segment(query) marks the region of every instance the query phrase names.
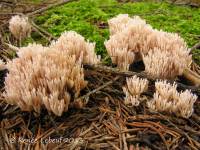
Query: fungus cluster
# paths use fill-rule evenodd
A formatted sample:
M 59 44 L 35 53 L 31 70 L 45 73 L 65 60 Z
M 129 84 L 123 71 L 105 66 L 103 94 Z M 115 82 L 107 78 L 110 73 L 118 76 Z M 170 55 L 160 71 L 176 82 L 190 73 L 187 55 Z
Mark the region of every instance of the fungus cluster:
M 24 111 L 29 111 L 33 110 L 38 113 L 40 113 L 41 107 L 45 106 L 48 111 L 53 112 L 56 116 L 61 116 L 63 112 L 67 111 L 71 99 L 78 97 L 81 89 L 85 87 L 87 83 L 84 79 L 84 75 L 82 65 L 83 63 L 94 64 L 98 63 L 100 60 L 96 55 L 94 49 L 96 44 L 92 43 L 86 42 L 84 38 L 80 35 L 73 31 L 64 32 L 58 40 L 53 42 L 49 47 L 44 47 L 38 44 L 31 44 L 26 47 L 19 48 L 17 53 L 18 57 L 8 62 L 6 66 L 9 72 L 5 80 L 5 91 L 3 94 L 7 103 L 17 105 Z
M 63 52 L 52 48 L 46 48 L 39 45 L 33 44 L 23 48 L 17 53 L 19 57 L 12 60 L 7 63 L 7 68 L 9 71 L 5 79 L 5 91 L 3 94 L 7 103 L 12 104 L 18 105 L 21 109 L 25 111 L 29 111 L 33 110 L 39 113 L 43 104 L 46 108 L 46 109 L 52 112 L 56 115 L 61 116 L 64 111 L 67 111 L 70 100 L 72 96 L 78 96 L 81 89 L 85 88 L 86 82 L 84 79 L 83 69 L 80 63 L 77 63 L 75 55 L 71 56 L 67 55 Z
M 192 115 L 193 111 L 193 105 L 197 99 L 197 96 L 193 94 L 188 90 L 179 92 L 176 90 L 177 86 L 174 82 L 173 86 L 165 81 L 157 81 L 155 84 L 156 92 L 154 93 L 153 100 L 149 101 L 147 104 L 150 109 L 155 111 L 172 113 L 176 114 L 178 116 L 185 117 L 183 118 L 188 118 Z
M 29 111 L 33 110 L 39 113 L 43 104 L 47 110 L 52 112 L 56 115 L 61 116 L 63 112 L 67 111 L 70 100 L 79 96 L 80 90 L 84 88 L 87 82 L 84 79 L 84 75 L 82 65 L 83 63 L 94 64 L 98 63 L 100 60 L 95 53 L 94 49 L 96 44 L 92 43 L 86 42 L 84 38 L 80 35 L 73 31 L 64 32 L 58 40 L 53 42 L 49 47 L 43 47 L 42 45 L 34 44 L 28 45 L 30 46 L 20 48 L 17 53 L 18 57 L 7 63 L 7 68 L 9 72 L 5 80 L 5 91 L 3 94 L 7 103 L 12 104 L 18 105 L 21 109 L 25 111 Z
M 6 65 L 0 59 L 0 70 L 7 68 L 9 72 L 5 79 L 5 90 L 3 95 L 7 103 L 19 106 L 23 111 L 35 111 L 39 114 L 43 105 L 49 111 L 54 113 L 55 115 L 60 116 L 67 110 L 71 101 L 79 96 L 81 90 L 85 87 L 87 83 L 84 79 L 83 64 L 90 64 L 92 65 L 100 63 L 100 58 L 95 53 L 95 43 L 87 42 L 84 37 L 73 31 L 69 31 L 61 34 L 61 36 L 48 47 L 36 44 L 31 44 L 26 47 L 19 48 L 17 52 L 18 57 L 7 62 Z M 145 71 L 151 78 L 170 79 L 183 74 L 184 70 L 189 67 L 191 60 L 190 52 L 182 38 L 176 34 L 161 31 L 154 29 L 144 20 L 137 16 L 131 18 L 126 14 L 122 14 L 109 20 L 108 22 L 111 35 L 109 40 L 105 42 L 106 49 L 111 58 L 113 63 L 123 70 L 128 70 L 130 64 L 139 59 L 143 60 L 145 67 Z M 164 81 L 158 81 L 155 83 L 156 91 L 152 100 L 146 103 L 151 110 L 165 112 L 169 112 L 186 118 L 190 117 L 193 111 L 193 105 L 198 97 L 187 90 L 183 92 L 178 92 L 176 83 L 172 85 Z M 140 95 L 144 92 L 148 90 L 148 79 L 141 79 L 136 76 L 126 79 L 126 86 L 122 88 L 125 94 L 125 104 L 133 106 L 138 106 L 141 101 Z M 9 28 L 13 35 L 19 39 L 24 38 L 30 34 L 31 28 L 27 18 L 22 16 L 13 16 L 9 23 Z
M 141 94 L 146 91 L 147 91 L 148 87 L 148 80 L 146 79 L 141 79 L 136 76 L 132 76 L 134 77 L 128 78 L 126 80 L 126 85 L 127 86 L 123 87 L 123 90 L 126 96 L 125 99 L 125 104 L 133 106 L 138 106 L 140 103 L 140 99 L 139 99 Z
M 31 31 L 31 26 L 29 22 L 28 21 L 28 17 L 21 16 L 17 15 L 16 15 L 12 17 L 9 22 L 9 28 L 10 32 L 14 35 L 15 38 L 19 39 L 23 39 L 28 36 L 30 35 Z
M 172 33 L 168 33 L 161 30 L 160 31 L 153 28 L 138 16 L 131 18 L 126 15 L 118 15 L 118 16 L 108 21 L 111 34 L 110 38 L 105 44 L 107 51 L 111 58 L 113 63 L 117 65 L 121 70 L 128 70 L 130 65 L 136 60 L 142 57 L 145 67 L 145 72 L 153 78 L 173 78 L 179 75 L 183 74 L 184 69 L 188 67 L 191 61 L 191 55 L 189 54 L 190 50 L 187 48 L 186 44 L 182 38 L 176 34 Z

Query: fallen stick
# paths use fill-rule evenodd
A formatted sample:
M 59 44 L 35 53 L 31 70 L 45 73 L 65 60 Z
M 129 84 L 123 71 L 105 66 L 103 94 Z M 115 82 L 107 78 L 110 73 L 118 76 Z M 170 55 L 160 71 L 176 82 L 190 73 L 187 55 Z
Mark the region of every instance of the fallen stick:
M 90 65 L 86 64 L 88 65 L 84 65 L 84 69 L 95 70 L 99 71 L 100 73 L 101 71 L 104 72 L 110 73 L 118 75 L 123 75 L 129 77 L 127 76 L 132 76 L 137 75 L 139 77 L 143 78 L 147 78 L 151 79 L 150 78 L 145 72 L 136 73 L 138 72 L 126 71 L 121 71 L 120 69 L 116 68 L 112 68 L 107 66 L 99 65 Z
M 17 51 L 19 51 L 20 48 L 17 47 L 8 43 L 4 42 L 3 44 L 8 47 L 12 50 Z
M 55 7 L 68 3 L 74 1 L 78 1 L 76 0 L 63 0 L 63 1 L 50 5 L 46 7 L 44 7 L 33 12 L 27 14 L 27 16 L 32 16 L 36 14 L 41 13 L 45 11 L 54 7 Z
M 200 48 L 200 41 L 191 48 L 189 49 L 192 51 L 196 49 Z
M 73 107 L 77 108 L 81 108 L 85 106 L 88 102 L 89 98 L 89 96 L 95 93 L 108 86 L 112 84 L 114 83 L 112 82 L 114 82 L 120 78 L 120 76 L 118 76 L 113 79 L 113 80 L 106 83 L 96 89 L 95 89 L 90 92 L 89 92 L 86 94 L 76 99 L 71 105 Z
M 50 40 L 47 36 L 46 38 L 46 35 L 45 35 L 37 28 L 33 26 L 32 25 L 33 29 L 33 31 L 34 29 L 36 33 L 37 32 L 39 34 L 48 41 L 50 42 Z
M 37 30 L 39 31 L 37 32 L 41 32 L 44 36 L 47 35 L 47 37 L 44 37 L 49 40 L 49 41 L 53 39 L 54 40 L 58 39 L 57 38 L 45 30 L 34 23 L 33 20 L 30 20 L 31 25 Z M 49 37 L 49 38 L 48 39 L 48 37 Z
M 139 72 L 125 71 L 121 71 L 118 69 L 100 65 L 84 65 L 84 69 L 95 70 L 99 72 L 102 72 L 109 73 L 122 76 L 127 77 L 133 76 L 135 75 L 142 78 L 146 78 L 151 81 L 153 82 L 156 80 L 152 80 L 150 76 L 148 76 L 145 72 L 141 72 L 137 73 Z M 196 86 L 191 86 L 187 85 L 177 82 L 176 82 L 178 86 L 179 89 L 183 90 L 188 89 L 195 93 L 199 96 L 200 96 L 200 88 Z M 175 81 L 168 81 L 172 83 Z

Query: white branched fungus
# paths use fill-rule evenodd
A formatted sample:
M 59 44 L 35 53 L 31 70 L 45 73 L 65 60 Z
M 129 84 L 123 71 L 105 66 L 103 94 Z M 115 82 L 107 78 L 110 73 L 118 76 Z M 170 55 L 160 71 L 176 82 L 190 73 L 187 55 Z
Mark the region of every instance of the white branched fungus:
M 188 118 L 192 115 L 193 111 L 193 105 L 197 99 L 197 96 L 191 93 L 191 91 L 187 90 L 183 92 L 180 92 L 178 95 L 179 100 L 178 100 L 176 113 L 180 116 L 182 116 L 186 118 Z
M 176 88 L 177 90 L 177 84 L 173 83 L 174 84 L 167 83 L 167 81 L 165 80 L 163 81 L 156 81 L 155 84 L 155 88 L 158 93 L 163 97 L 166 99 L 170 99 L 176 95 L 177 91 Z
M 12 17 L 9 22 L 9 28 L 10 32 L 14 35 L 14 37 L 18 39 L 22 39 L 30 35 L 31 31 L 31 26 L 29 22 L 28 23 L 28 18 L 23 16 L 16 15 Z
M 127 70 L 129 69 L 129 65 L 133 62 L 135 58 L 135 54 L 133 52 L 129 51 L 128 50 L 128 44 L 126 42 L 128 37 L 119 36 L 117 35 L 121 33 L 116 33 L 118 34 L 113 35 L 111 39 L 109 41 L 105 41 L 105 45 L 108 53 L 111 58 L 113 64 L 115 64 L 122 70 Z
M 83 36 L 82 36 L 74 31 L 70 31 L 62 33 L 58 40 L 53 42 L 52 43 L 50 47 L 52 47 L 58 50 L 59 51 L 64 51 L 65 54 L 70 55 L 75 55 L 77 60 L 81 60 L 86 64 L 96 64 L 100 62 L 100 58 L 95 53 L 95 43 L 86 42 Z
M 5 68 L 5 64 L 0 58 L 0 71 L 5 69 L 6 67 Z
M 126 87 L 123 87 L 123 90 L 126 95 L 125 100 L 125 104 L 130 104 L 134 106 L 138 106 L 140 102 L 139 100 L 140 96 L 143 92 L 147 91 L 148 87 L 148 80 L 146 79 L 141 79 L 136 76 L 132 76 L 134 77 L 128 78 L 126 80 L 126 85 L 127 83 Z
M 148 37 L 151 42 L 147 43 L 147 45 L 146 52 L 142 51 L 143 57 L 143 61 L 145 65 L 145 71 L 153 78 L 167 79 L 174 78 L 179 75 L 182 75 L 184 70 L 188 67 L 192 60 L 192 58 L 190 54 L 189 55 L 190 51 L 187 47 L 186 44 L 182 38 L 176 34 L 164 32 L 162 31 L 154 30 L 154 32 L 152 32 L 151 36 Z
M 84 80 L 83 68 L 79 62 L 78 64 L 75 56 L 71 56 L 65 55 L 64 51 L 58 51 L 54 49 L 50 48 L 49 49 L 45 48 L 40 45 L 28 45 L 27 50 L 25 47 L 19 51 L 19 57 L 12 60 L 7 63 L 7 68 L 9 72 L 5 79 L 5 91 L 3 94 L 7 103 L 17 105 L 24 111 L 29 111 L 33 110 L 40 113 L 41 107 L 45 106 L 47 110 L 51 111 L 56 115 L 61 116 L 63 112 L 68 111 L 68 106 L 70 102 L 71 96 L 78 97 L 80 90 L 84 88 L 86 84 Z
M 156 93 L 154 93 L 153 101 L 147 103 L 147 106 L 152 110 L 158 111 L 159 112 L 163 112 L 163 111 L 171 113 L 171 111 L 173 104 L 172 106 L 172 101 L 170 101 L 167 99 L 166 99 L 160 95 L 159 94 L 157 91 Z
M 139 96 L 132 96 L 126 88 L 124 86 L 123 90 L 126 96 L 124 102 L 126 105 L 131 106 L 139 106 L 140 102 L 139 100 Z
M 158 81 L 155 83 L 156 91 L 154 94 L 153 100 L 149 101 L 147 104 L 150 109 L 153 110 L 161 112 L 175 113 L 178 116 L 185 117 L 183 118 L 188 118 L 192 115 L 193 111 L 193 105 L 195 102 L 197 98 L 198 97 L 190 92 L 192 91 L 187 90 L 183 92 L 180 92 L 180 93 L 176 90 L 177 86 L 174 82 L 173 86 L 165 81 Z
M 179 75 L 182 75 L 184 71 L 190 64 L 192 59 L 191 58 L 190 51 L 187 46 L 183 39 L 177 34 L 173 33 L 168 33 L 161 30 L 160 31 L 153 28 L 138 16 L 131 18 L 126 14 L 122 14 L 108 21 L 111 34 L 109 41 L 105 41 L 105 45 L 108 53 L 111 58 L 113 63 L 117 65 L 120 69 L 124 70 L 128 70 L 128 66 L 132 63 L 134 63 L 134 60 L 138 60 L 138 58 L 133 59 L 129 59 L 129 61 L 126 59 L 120 61 L 116 61 L 117 58 L 122 57 L 121 54 L 131 54 L 137 56 L 143 56 L 143 60 L 145 65 L 145 71 L 153 78 L 158 78 L 163 79 L 170 78 L 174 78 Z M 125 63 L 127 67 L 122 67 Z
M 153 29 L 148 31 L 151 31 L 147 33 L 145 32 L 143 32 L 145 39 L 144 37 L 143 44 L 142 53 L 145 54 L 149 52 L 149 51 L 155 49 L 153 48 L 160 49 L 162 51 L 167 51 L 172 53 L 176 53 L 177 51 L 181 49 L 181 53 L 183 51 L 188 51 L 187 46 L 184 40 L 176 33 L 170 33 L 162 31 L 162 30 Z
M 108 21 L 109 28 L 111 36 L 112 35 L 113 35 L 117 33 L 122 31 L 125 28 L 131 24 L 145 24 L 147 23 L 138 16 L 134 16 L 134 18 L 131 18 L 127 15 L 129 14 L 119 14 L 119 15 L 109 20 Z
M 153 32 L 153 30 L 151 26 L 147 24 L 137 20 L 134 20 L 133 25 L 132 23 L 120 33 L 124 36 L 128 36 L 128 39 L 127 44 L 128 42 L 129 51 L 131 51 L 137 53 L 143 53 L 145 52 L 148 45 L 147 46 L 147 42 L 150 42 L 147 39 L 149 35 Z
M 128 89 L 132 95 L 139 95 L 147 90 L 148 86 L 148 80 L 146 79 L 141 79 L 136 76 L 132 76 L 134 77 L 128 78 L 127 77 L 126 81 Z

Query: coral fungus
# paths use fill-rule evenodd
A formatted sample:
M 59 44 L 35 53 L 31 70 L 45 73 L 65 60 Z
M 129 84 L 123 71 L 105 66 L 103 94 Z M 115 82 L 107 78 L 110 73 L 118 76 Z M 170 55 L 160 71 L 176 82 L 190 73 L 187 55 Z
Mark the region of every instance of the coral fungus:
M 29 22 L 28 23 L 28 18 L 23 16 L 16 15 L 12 17 L 9 22 L 9 28 L 10 32 L 14 35 L 14 37 L 18 39 L 22 39 L 30 35 L 31 31 L 31 26 Z
M 173 86 L 165 81 L 157 81 L 155 84 L 156 89 L 156 93 L 154 93 L 154 95 L 153 100 L 149 101 L 147 104 L 150 109 L 153 110 L 161 112 L 175 113 L 178 116 L 185 117 L 183 118 L 188 118 L 192 115 L 193 111 L 193 106 L 196 100 L 197 100 L 197 96 L 191 93 L 191 91 L 187 90 L 183 92 L 179 92 L 176 90 L 177 86 L 174 82 Z
M 86 83 L 84 80 L 83 68 L 82 68 L 80 63 L 77 63 L 75 55 L 71 56 L 65 55 L 63 51 L 59 51 L 55 49 L 42 47 L 41 45 L 36 45 L 34 44 L 27 47 L 20 49 L 18 53 L 19 57 L 12 60 L 7 63 L 7 68 L 9 72 L 5 80 L 5 91 L 3 94 L 7 103 L 18 105 L 21 109 L 25 111 L 29 111 L 34 110 L 39 113 L 43 104 L 49 111 L 50 111 L 59 116 L 61 116 L 63 112 L 67 111 L 70 100 L 72 96 L 77 97 L 81 89 L 85 87 Z
M 123 90 L 126 95 L 125 100 L 125 104 L 130 104 L 134 106 L 138 106 L 140 102 L 139 99 L 139 98 L 141 94 L 142 93 L 146 91 L 147 91 L 148 87 L 148 80 L 146 79 L 141 79 L 136 76 L 132 76 L 134 77 L 128 78 L 127 77 L 126 82 L 127 86 L 122 88 L 124 89 Z

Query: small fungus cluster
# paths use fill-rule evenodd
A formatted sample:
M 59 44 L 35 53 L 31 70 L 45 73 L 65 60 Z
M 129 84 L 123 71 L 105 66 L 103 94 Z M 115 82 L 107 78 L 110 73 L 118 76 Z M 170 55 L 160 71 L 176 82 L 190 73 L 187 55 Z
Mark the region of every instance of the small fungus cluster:
M 185 117 L 183 118 L 188 118 L 192 115 L 193 111 L 193 106 L 196 100 L 197 100 L 197 96 L 191 93 L 192 92 L 188 90 L 179 92 L 175 89 L 177 89 L 177 85 L 175 83 L 172 85 L 168 83 L 165 81 L 157 81 L 155 84 L 156 92 L 154 93 L 153 100 L 149 101 L 148 102 L 147 104 L 150 109 L 155 111 L 172 113 L 176 114 L 178 116 Z
M 12 17 L 9 22 L 9 29 L 12 34 L 13 34 L 16 39 L 23 39 L 28 36 L 30 35 L 31 31 L 31 26 L 28 20 L 28 17 L 16 15 Z
M 132 76 L 134 77 L 128 78 L 126 80 L 126 85 L 128 86 L 124 87 L 123 86 L 123 90 L 126 95 L 125 100 L 125 104 L 133 106 L 138 106 L 140 103 L 140 96 L 142 93 L 147 91 L 148 87 L 148 83 L 149 83 L 147 79 L 141 79 L 136 76 Z

